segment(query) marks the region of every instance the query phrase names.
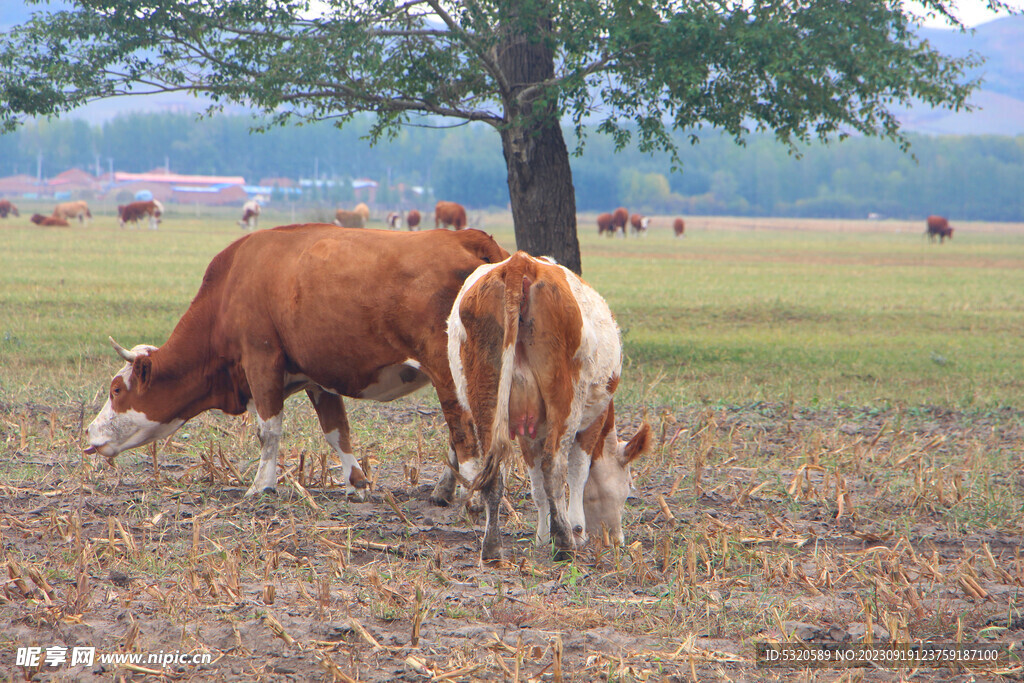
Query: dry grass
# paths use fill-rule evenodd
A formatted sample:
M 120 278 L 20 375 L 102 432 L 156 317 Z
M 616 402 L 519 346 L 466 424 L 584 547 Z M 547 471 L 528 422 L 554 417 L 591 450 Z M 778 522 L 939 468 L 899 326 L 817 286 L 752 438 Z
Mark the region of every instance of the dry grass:
M 361 425 L 392 425 L 369 465 L 377 484 L 368 502 L 347 500 L 316 457 L 295 447 L 284 458 L 278 497 L 243 500 L 247 463 L 235 454 L 253 451 L 251 429 L 239 420 L 207 415 L 185 435 L 179 435 L 155 451 L 123 455 L 114 468 L 92 469 L 77 456 L 77 411 L 7 407 L 3 419 L 5 509 L 0 515 L 1 563 L 9 579 L 0 591 L 0 664 L 12 671 L 16 647 L 86 644 L 105 652 L 210 652 L 212 664 L 116 669 L 120 675 L 139 680 L 160 676 L 183 680 L 615 680 L 788 679 L 793 672 L 755 669 L 754 643 L 800 639 L 1019 643 L 1023 634 L 1024 560 L 1021 556 L 1022 416 L 1009 412 L 980 420 L 957 413 L 855 413 L 774 405 L 657 412 L 658 445 L 636 474 L 641 497 L 627 509 L 627 547 L 588 551 L 571 564 L 555 564 L 532 544 L 533 509 L 522 472 L 514 473 L 508 497 L 520 520 L 506 523 L 507 560 L 496 568 L 479 565 L 479 529 L 461 508 L 438 509 L 426 502 L 430 484 L 439 473 L 439 415 L 422 406 L 387 408 L 356 404 L 352 419 Z M 972 680 L 1021 674 L 1020 663 L 1002 662 L 997 672 L 903 671 L 904 680 Z M 115 669 L 49 669 L 82 681 L 106 679 Z M 293 418 L 300 442 L 313 434 L 313 418 Z M 862 680 L 889 680 L 893 672 L 861 671 Z M 840 673 L 804 672 L 816 680 L 835 680 Z M 626 409 L 624 424 L 640 419 Z

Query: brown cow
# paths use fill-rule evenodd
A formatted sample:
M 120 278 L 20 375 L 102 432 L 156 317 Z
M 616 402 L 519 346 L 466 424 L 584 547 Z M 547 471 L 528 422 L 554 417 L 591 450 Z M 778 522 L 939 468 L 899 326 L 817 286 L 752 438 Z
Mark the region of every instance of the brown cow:
M 236 415 L 248 410 L 256 412 L 262 459 L 248 494 L 275 489 L 284 400 L 304 389 L 317 412 L 326 440 L 343 462 L 346 487 L 364 488 L 367 482 L 352 452 L 342 396 L 389 402 L 433 382 L 450 431 L 449 463 L 434 491 L 435 503 L 450 503 L 455 487 L 455 470 L 476 452 L 471 423 L 460 407 L 449 370 L 445 322 L 464 279 L 482 264 L 501 261 L 508 255 L 491 237 L 480 231 L 403 233 L 384 230 L 347 230 L 328 224 L 304 224 L 252 232 L 235 241 L 213 259 L 190 306 L 162 346 L 114 347 L 128 364 L 114 377 L 106 404 L 88 428 L 89 452 L 108 457 L 168 436 L 193 417 L 211 408 Z
M 349 211 L 337 208 L 335 216 L 334 224 L 341 227 L 356 228 L 365 228 L 366 218 L 362 213 L 357 211 Z
M 406 223 L 410 231 L 418 230 L 421 222 L 421 215 L 418 210 L 412 209 L 406 215 Z
M 677 217 L 673 223 L 673 231 L 675 237 L 685 237 L 685 223 L 683 219 Z
M 87 203 L 85 200 L 77 200 L 57 204 L 53 212 L 53 216 L 69 221 L 75 218 L 79 220 L 80 224 L 84 224 L 87 218 L 93 218 Z
M 648 228 L 650 219 L 639 214 L 632 214 L 630 217 L 630 223 L 634 232 L 638 237 L 646 233 Z
M 607 232 L 610 236 L 614 235 L 614 229 L 612 226 L 612 213 L 602 213 L 597 216 L 598 234 L 601 235 Z
M 36 213 L 30 219 L 31 222 L 41 226 L 65 227 L 69 227 L 69 222 L 61 217 L 53 216 L 46 216 Z
M 370 210 L 367 204 L 361 202 L 355 206 L 354 211 L 362 216 L 364 225 L 369 221 Z
M 605 301 L 576 275 L 560 265 L 519 252 L 500 264 L 479 267 L 466 281 L 453 306 L 448 323 L 448 355 L 460 403 L 472 414 L 483 459 L 473 487 L 481 489 L 488 510 L 482 557 L 489 561 L 502 556 L 498 517 L 502 488 L 501 464 L 511 457 L 512 439 L 517 438 L 529 471 L 538 514 L 537 545 L 554 541 L 556 557 L 563 558 L 586 541 L 588 532 L 600 538 L 603 526 L 614 541 L 623 543 L 621 523 L 623 506 L 631 487 L 629 463 L 647 449 L 650 427 L 645 423 L 628 445 L 617 442 L 612 396 L 618 386 L 622 363 L 619 330 Z M 465 462 L 459 468 L 468 480 L 473 473 Z M 564 490 L 568 483 L 568 507 Z
M 137 222 L 144 218 L 148 218 L 149 226 L 151 230 L 156 230 L 162 218 L 163 210 L 162 204 L 157 200 L 149 200 L 147 201 L 138 201 L 132 202 L 126 205 L 118 205 L 118 212 L 119 224 L 121 228 L 125 227 L 126 223 L 132 223 L 133 227 L 137 227 Z
M 935 215 L 929 215 L 926 220 L 926 229 L 925 234 L 933 243 L 937 235 L 941 245 L 946 238 L 952 239 L 954 229 L 949 224 L 947 219 L 941 216 Z
M 15 216 L 21 216 L 17 208 L 13 203 L 6 199 L 0 199 L 0 218 L 6 218 L 9 214 Z
M 612 214 L 612 223 L 613 233 L 620 230 L 624 238 L 626 235 L 626 226 L 629 220 L 629 212 L 623 207 L 618 207 Z
M 460 230 L 466 227 L 467 223 L 466 211 L 464 207 L 458 203 L 445 201 L 438 201 L 435 207 L 435 229 L 444 224 L 446 228 L 450 226 L 456 230 Z

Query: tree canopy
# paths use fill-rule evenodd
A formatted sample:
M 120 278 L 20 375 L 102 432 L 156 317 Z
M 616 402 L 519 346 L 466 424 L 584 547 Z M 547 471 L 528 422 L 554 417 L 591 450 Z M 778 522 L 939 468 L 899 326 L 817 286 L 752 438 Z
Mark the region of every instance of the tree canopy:
M 963 108 L 975 83 L 964 80 L 963 72 L 976 58 L 946 58 L 915 36 L 913 18 L 900 2 L 889 0 L 464 0 L 328 0 L 314 4 L 303 0 L 72 0 L 70 10 L 40 12 L 0 41 L 0 119 L 8 129 L 27 116 L 61 114 L 95 98 L 160 91 L 204 92 L 217 103 L 241 102 L 269 116 L 270 125 L 328 119 L 342 125 L 363 110 L 377 114 L 371 137 L 387 136 L 424 116 L 486 122 L 500 132 L 518 246 L 531 252 L 551 254 L 573 270 L 581 270 L 575 227 L 575 198 L 560 120 L 570 121 L 582 139 L 589 124 L 625 145 L 633 135 L 644 151 L 667 150 L 680 162 L 671 129 L 719 128 L 741 141 L 752 131 L 768 131 L 790 145 L 856 133 L 892 138 L 905 144 L 892 108 L 915 101 L 956 109 Z M 923 12 L 955 18 L 955 1 L 923 0 Z

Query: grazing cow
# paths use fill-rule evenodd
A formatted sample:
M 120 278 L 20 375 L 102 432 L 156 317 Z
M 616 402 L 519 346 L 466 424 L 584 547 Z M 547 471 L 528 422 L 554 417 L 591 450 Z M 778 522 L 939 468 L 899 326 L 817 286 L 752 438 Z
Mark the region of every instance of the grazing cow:
M 36 213 L 30 219 L 31 222 L 41 226 L 69 227 L 69 222 L 63 218 L 56 216 L 46 216 Z
M 138 201 L 132 202 L 126 205 L 118 205 L 118 212 L 119 224 L 121 228 L 125 227 L 126 223 L 132 223 L 133 227 L 137 227 L 137 222 L 144 218 L 148 218 L 149 226 L 151 230 L 156 230 L 162 218 L 163 210 L 162 204 L 157 200 L 149 200 L 147 201 Z
M 346 487 L 364 488 L 367 481 L 353 454 L 342 396 L 390 402 L 432 382 L 450 431 L 449 463 L 431 498 L 440 505 L 450 503 L 455 487 L 455 470 L 476 452 L 472 428 L 456 397 L 448 362 L 445 321 L 464 279 L 482 264 L 498 262 L 509 255 L 488 235 L 480 231 L 403 233 L 383 230 L 343 230 L 329 224 L 303 224 L 258 231 L 243 236 L 214 257 L 191 304 L 163 346 L 114 347 L 128 364 L 113 378 L 107 402 L 88 428 L 88 452 L 112 458 L 122 451 L 169 436 L 191 418 L 211 408 L 238 415 L 248 409 L 256 414 L 262 459 L 247 495 L 276 488 L 284 400 L 304 389 L 316 410 L 326 439 L 343 463 Z
M 929 215 L 926 220 L 926 229 L 925 233 L 931 242 L 934 242 L 935 238 L 938 237 L 941 245 L 946 238 L 952 239 L 954 229 L 949 224 L 946 218 L 936 215 Z
M 465 208 L 458 203 L 445 201 L 438 201 L 435 207 L 435 229 L 444 224 L 446 228 L 450 226 L 456 230 L 460 230 L 465 228 L 467 224 L 467 220 Z
M 418 230 L 421 222 L 421 215 L 418 210 L 412 209 L 406 215 L 406 223 L 410 231 Z
M 605 301 L 571 271 L 546 259 L 536 259 L 520 251 L 501 264 L 481 266 L 466 281 L 454 303 L 448 323 L 448 355 L 460 403 L 471 413 L 483 459 L 474 483 L 485 499 L 488 518 L 481 557 L 489 561 L 502 556 L 497 510 L 502 493 L 501 465 L 511 454 L 513 438 L 517 438 L 529 471 L 538 514 L 537 545 L 554 541 L 556 557 L 563 558 L 586 540 L 588 531 L 600 536 L 603 525 L 613 540 L 622 543 L 621 515 L 630 487 L 629 463 L 648 447 L 649 426 L 645 423 L 628 445 L 617 442 L 612 399 L 621 371 L 621 345 L 617 326 Z M 464 464 L 459 465 L 467 479 L 472 474 Z M 568 482 L 568 508 L 563 490 Z
M 0 202 L 0 218 L 5 218 L 9 215 L 20 216 L 18 209 L 13 203 L 6 199 L 2 199 Z
M 673 231 L 675 237 L 685 237 L 685 223 L 683 219 L 676 217 L 673 222 Z
M 366 219 L 361 212 L 354 211 L 349 211 L 337 208 L 335 216 L 334 224 L 341 227 L 356 228 L 365 228 Z
M 613 232 L 621 231 L 623 237 L 625 238 L 626 234 L 626 226 L 629 221 L 629 212 L 623 207 L 618 207 L 612 214 L 612 224 Z
M 93 218 L 87 203 L 85 200 L 77 200 L 68 202 L 58 203 L 54 209 L 53 216 L 69 221 L 74 218 L 77 218 L 81 224 L 85 224 L 87 218 Z
M 614 235 L 614 229 L 612 226 L 612 213 L 602 213 L 597 216 L 598 234 L 601 235 L 607 232 L 610 236 Z
M 369 221 L 370 210 L 367 204 L 360 202 L 362 203 L 357 204 L 353 211 L 362 216 L 364 225 Z
M 261 213 L 261 208 L 260 204 L 256 199 L 245 201 L 242 208 L 242 217 L 238 224 L 242 229 L 253 230 L 258 229 L 258 220 Z
M 401 213 L 397 212 L 389 212 L 386 217 L 385 224 L 391 229 L 396 229 L 401 224 L 402 220 Z
M 648 228 L 650 219 L 639 214 L 632 214 L 630 217 L 630 223 L 634 232 L 638 237 L 646 233 Z

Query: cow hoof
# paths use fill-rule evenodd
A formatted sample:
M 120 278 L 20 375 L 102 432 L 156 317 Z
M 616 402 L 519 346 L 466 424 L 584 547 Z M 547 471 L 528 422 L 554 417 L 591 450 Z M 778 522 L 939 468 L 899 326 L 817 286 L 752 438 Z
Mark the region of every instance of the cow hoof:
M 245 497 L 252 497 L 258 493 L 268 495 L 276 495 L 277 493 L 276 487 L 266 487 L 262 489 L 258 489 L 254 484 L 246 491 Z
M 500 562 L 503 558 L 502 548 L 500 543 L 495 544 L 484 544 L 481 555 L 483 562 L 488 563 Z

